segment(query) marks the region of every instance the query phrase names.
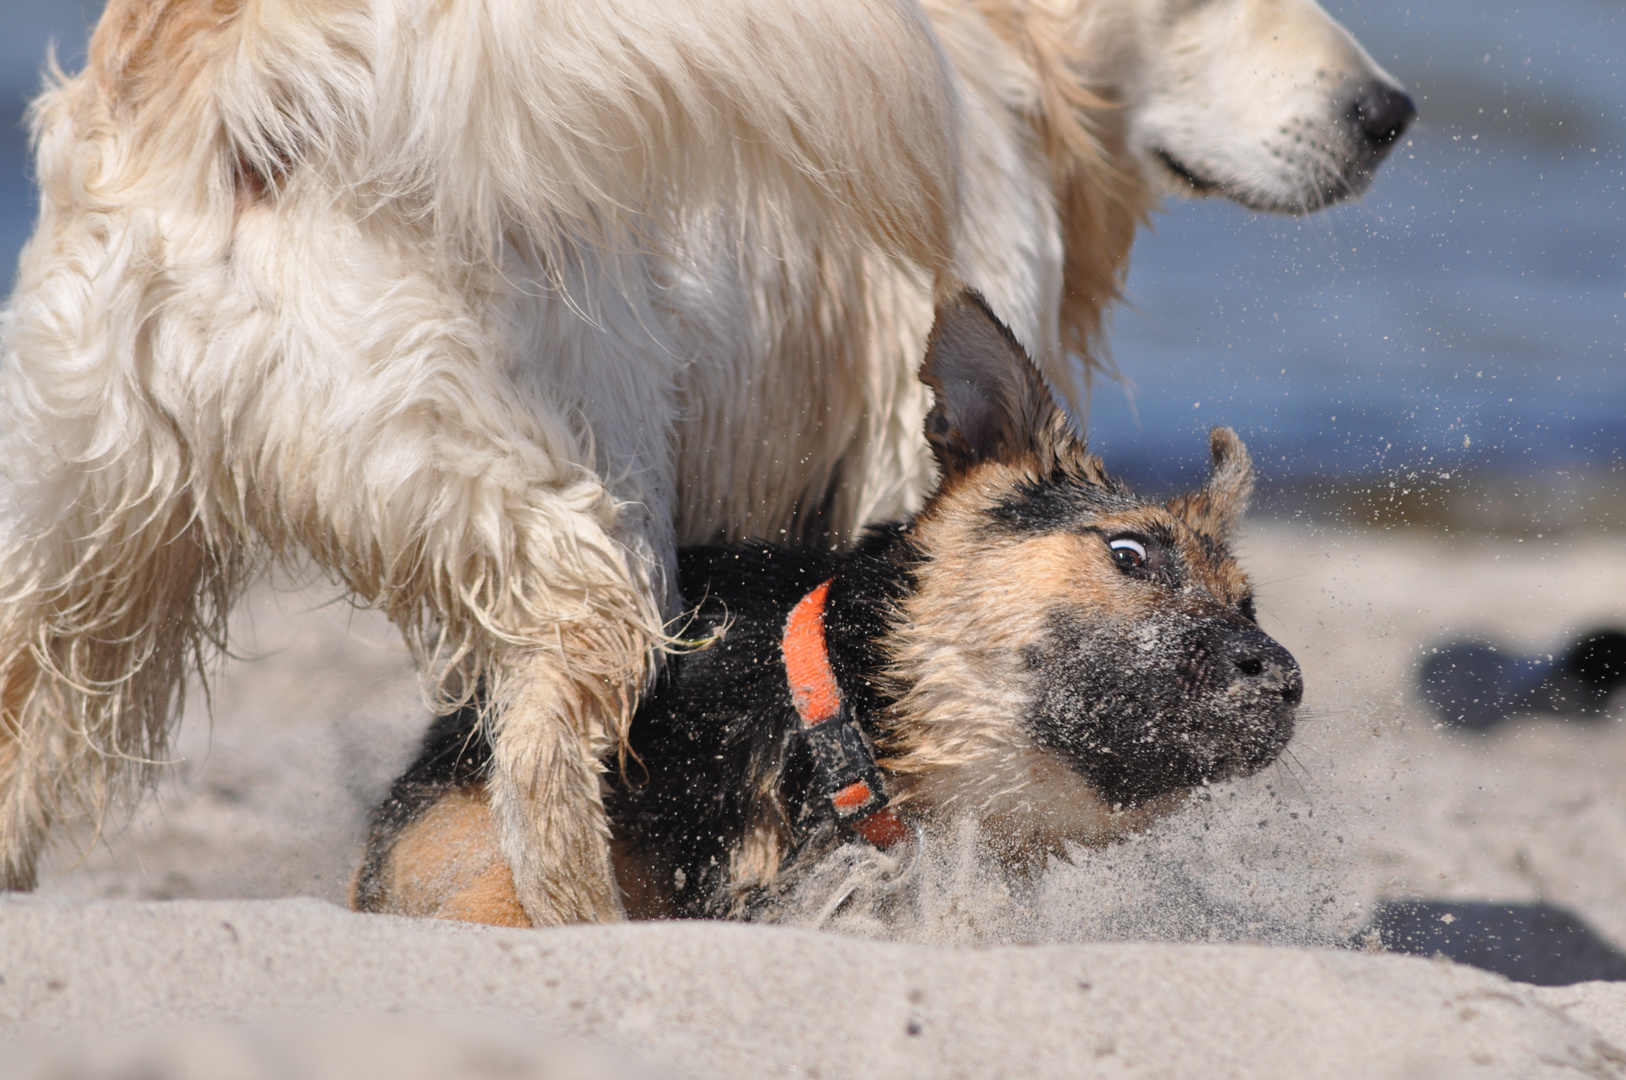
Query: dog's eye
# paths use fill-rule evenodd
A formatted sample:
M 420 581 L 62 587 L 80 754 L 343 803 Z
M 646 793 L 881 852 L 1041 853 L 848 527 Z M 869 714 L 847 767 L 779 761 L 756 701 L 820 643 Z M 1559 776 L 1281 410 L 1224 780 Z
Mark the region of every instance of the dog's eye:
M 1140 540 L 1130 537 L 1122 536 L 1108 540 L 1109 548 L 1118 567 L 1128 570 L 1145 568 L 1147 562 L 1147 551 L 1145 546 Z
M 1238 603 L 1238 611 L 1243 617 L 1251 622 L 1257 622 L 1257 615 L 1254 598 L 1252 596 L 1248 596 Z

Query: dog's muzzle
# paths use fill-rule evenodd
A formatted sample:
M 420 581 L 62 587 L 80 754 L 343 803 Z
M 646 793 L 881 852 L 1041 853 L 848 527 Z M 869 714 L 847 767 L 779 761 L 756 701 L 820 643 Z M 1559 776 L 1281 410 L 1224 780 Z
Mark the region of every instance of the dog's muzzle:
M 1250 775 L 1274 761 L 1291 739 L 1304 690 L 1302 674 L 1291 653 L 1257 626 L 1228 611 L 1213 615 L 1193 614 L 1169 617 L 1155 636 L 1126 632 L 1122 626 L 1088 627 L 1062 619 L 1056 625 L 1054 649 L 1038 674 L 1040 685 L 1024 725 L 1037 744 L 1061 752 L 1110 804 L 1134 805 L 1178 789 Z

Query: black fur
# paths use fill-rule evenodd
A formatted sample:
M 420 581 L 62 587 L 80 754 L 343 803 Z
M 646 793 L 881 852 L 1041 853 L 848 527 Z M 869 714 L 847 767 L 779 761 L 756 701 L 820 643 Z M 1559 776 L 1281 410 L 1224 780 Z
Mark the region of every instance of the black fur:
M 1112 804 L 1130 806 L 1210 780 L 1252 773 L 1275 759 L 1288 742 L 1294 728 L 1280 719 L 1297 705 L 1303 692 L 1295 661 L 1285 649 L 1239 614 L 1234 620 L 1175 620 L 1162 631 L 1177 641 L 1169 650 L 1181 657 L 1171 676 L 1161 670 L 1140 678 L 1136 667 L 1145 666 L 1124 627 L 1085 622 L 1066 614 L 1056 614 L 1047 648 L 1036 661 L 1047 673 L 1043 688 L 1024 724 L 1037 743 L 1060 752 Z M 1231 707 L 1232 669 L 1250 662 L 1258 674 L 1274 668 L 1279 677 L 1242 682 L 1259 698 L 1274 694 L 1275 701 L 1259 700 L 1243 711 Z
M 989 511 L 989 517 L 1001 529 L 1013 535 L 1036 535 L 1074 527 L 1081 520 L 1109 512 L 1130 510 L 1145 502 L 1118 482 L 1105 477 L 1100 485 L 1081 485 L 1064 476 L 1054 476 L 1041 481 L 1028 481 L 1017 484 L 1010 493 Z
M 914 555 L 906 533 L 896 528 L 873 532 L 849 554 L 755 544 L 687 550 L 680 555 L 681 587 L 699 605 L 683 637 L 720 636 L 711 647 L 672 657 L 656 689 L 635 717 L 629 742 L 638 760 L 625 768 L 608 803 L 616 834 L 671 897 L 675 915 L 713 917 L 733 913 L 753 898 L 736 896 L 727 875 L 731 855 L 740 845 L 755 813 L 772 816 L 790 832 L 795 858 L 807 858 L 840 839 L 822 797 L 810 790 L 813 771 L 782 664 L 781 639 L 791 608 L 821 582 L 834 578 L 825 608 L 825 633 L 830 662 L 845 700 L 869 737 L 879 735 L 872 722 L 886 705 L 886 691 L 879 679 L 879 642 L 888 634 L 890 604 L 908 588 Z

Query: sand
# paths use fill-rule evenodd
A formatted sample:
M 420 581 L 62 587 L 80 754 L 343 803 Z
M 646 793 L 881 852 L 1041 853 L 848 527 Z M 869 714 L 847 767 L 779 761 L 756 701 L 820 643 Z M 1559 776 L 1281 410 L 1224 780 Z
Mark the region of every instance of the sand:
M 251 1017 L 263 1029 L 320 1034 L 336 1013 L 409 1014 L 407 1029 L 454 1031 L 470 1016 L 544 1050 L 561 1036 L 688 1076 L 1016 1077 L 1129 1076 L 1375 1077 L 1619 1075 L 1626 1059 L 1593 1030 L 1494 975 L 1423 959 L 1232 945 L 1081 945 L 971 949 L 865 942 L 818 932 L 720 924 L 650 924 L 529 932 L 467 928 L 349 914 L 317 901 L 70 904 L 24 899 L 0 907 L 7 941 L 0 949 L 0 1016 L 10 1025 L 67 1034 L 54 1053 L 72 1060 L 85 1033 Z
M 1515 539 L 1326 530 L 1255 522 L 1238 549 L 1259 590 L 1262 622 L 1299 657 L 1307 678 L 1306 717 L 1288 760 L 1255 778 L 1213 789 L 1145 838 L 1059 865 L 1021 896 L 988 879 L 949 836 L 912 870 L 922 900 L 904 922 L 877 923 L 858 902 L 810 921 L 840 933 L 778 927 L 654 925 L 527 932 L 474 929 L 350 915 L 340 910 L 368 807 L 407 758 L 425 718 L 403 648 L 378 617 L 319 600 L 330 593 L 256 591 L 241 618 L 242 653 L 216 679 L 212 727 L 196 695 L 159 797 L 110 828 L 86 857 L 84 832 L 55 851 L 38 895 L 0 905 L 0 1038 L 15 1043 L 18 1075 L 104 1075 L 140 1060 L 153 1076 L 485 1075 L 1452 1076 L 1626 1075 L 1626 984 L 1532 988 L 1451 963 L 1327 948 L 1358 933 L 1384 896 L 1546 902 L 1569 907 L 1615 943 L 1626 943 L 1626 723 L 1525 719 L 1481 737 L 1441 729 L 1417 703 L 1410 682 L 1421 651 L 1458 632 L 1494 636 L 1527 651 L 1558 649 L 1567 634 L 1601 621 L 1626 624 L 1626 539 L 1603 534 Z M 267 1046 L 296 1048 L 266 1065 Z

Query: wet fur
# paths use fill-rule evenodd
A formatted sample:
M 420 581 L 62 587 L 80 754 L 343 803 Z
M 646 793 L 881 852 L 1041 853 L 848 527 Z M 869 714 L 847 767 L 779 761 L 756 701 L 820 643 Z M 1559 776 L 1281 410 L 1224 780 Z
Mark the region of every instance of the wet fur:
M 777 898 L 845 839 L 812 785 L 812 764 L 787 684 L 779 645 L 791 607 L 821 582 L 831 580 L 823 624 L 832 669 L 883 769 L 895 809 L 921 827 L 974 818 L 1001 861 L 1014 868 L 1036 865 L 1068 843 L 1102 844 L 1146 825 L 1199 784 L 1252 772 L 1273 760 L 1289 738 L 1302 684 L 1292 658 L 1253 624 L 1251 587 L 1224 544 L 1252 489 L 1246 451 L 1227 429 L 1214 432 L 1215 472 L 1206 488 L 1163 507 L 1111 480 L 1072 434 L 1014 341 L 975 301 L 946 309 L 924 369 L 940 400 L 925 424 L 945 477 L 920 514 L 906 523 L 871 531 L 848 552 L 756 544 L 690 549 L 680 556 L 682 589 L 696 603 L 682 631 L 712 644 L 673 657 L 630 727 L 629 756 L 607 799 L 630 911 L 651 916 L 746 917 L 769 915 Z M 397 892 L 432 893 L 394 852 L 418 841 L 426 809 L 481 797 L 480 733 L 468 714 L 436 721 L 420 757 L 377 815 L 354 899 L 359 910 L 409 912 Z M 1144 570 L 1127 570 L 1113 559 L 1107 537 L 1140 537 L 1150 554 Z M 469 905 L 456 891 L 444 894 L 443 918 Z M 1238 678 L 1241 657 L 1261 670 Z
M 82 73 L 57 79 L 31 112 L 42 209 L 0 328 L 0 887 L 27 888 L 54 823 L 142 789 L 162 764 L 188 675 L 221 655 L 229 610 L 267 563 L 314 564 L 402 629 L 438 707 L 456 706 L 482 684 L 493 751 L 489 807 L 523 908 L 536 924 L 617 917 L 600 778 L 666 645 L 678 545 L 762 536 L 838 540 L 920 505 L 933 471 L 919 427 L 930 400 L 912 376 L 942 280 L 976 284 L 1062 393 L 1077 402 L 1138 223 L 1161 193 L 1197 189 L 1163 163 L 1171 152 L 1205 174 L 1201 188 L 1270 209 L 1305 210 L 1359 189 L 1376 158 L 1349 138 L 1351 90 L 1387 77 L 1309 0 L 1218 0 L 1199 11 L 1155 0 L 770 0 L 577 0 L 560 6 L 493 0 L 109 0 Z M 1280 131 L 1313 132 L 1314 155 L 1270 147 Z

